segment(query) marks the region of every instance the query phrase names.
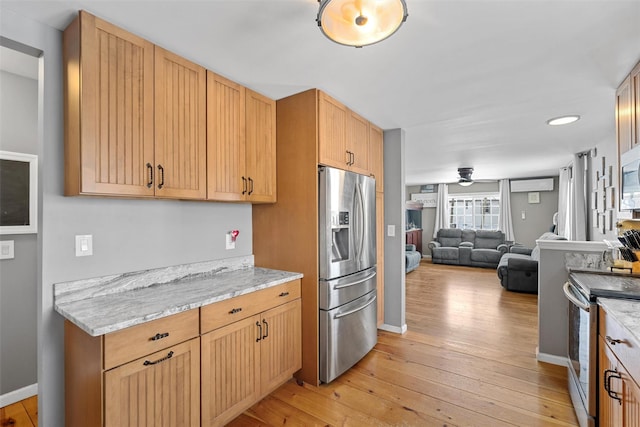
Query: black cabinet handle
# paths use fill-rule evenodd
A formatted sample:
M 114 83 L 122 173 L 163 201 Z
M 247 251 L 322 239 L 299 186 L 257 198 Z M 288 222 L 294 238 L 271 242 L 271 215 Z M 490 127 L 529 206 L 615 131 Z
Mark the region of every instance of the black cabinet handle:
M 249 177 L 248 180 L 250 185 L 248 195 L 251 195 L 253 193 L 254 189 L 254 184 L 253 179 Z
M 147 366 L 150 365 L 154 365 L 160 363 L 169 359 L 172 358 L 172 357 L 174 353 L 175 352 L 171 351 L 163 358 L 159 359 L 155 361 L 151 361 L 147 360 L 144 361 L 143 365 Z
M 162 189 L 164 185 L 164 170 L 163 166 L 159 164 L 158 166 L 157 166 L 160 173 L 161 179 L 161 181 L 158 186 L 159 189 Z
M 607 335 L 605 338 L 609 343 L 609 344 L 614 345 L 619 344 L 625 342 L 622 340 L 618 339 L 614 339 L 611 337 Z
M 611 389 L 611 378 L 622 379 L 621 375 L 615 370 L 605 370 L 603 380 L 604 378 L 604 388 L 607 392 L 610 397 L 618 401 L 621 406 L 623 400 L 618 396 L 617 392 L 613 392 Z
M 147 184 L 147 187 L 150 188 L 153 186 L 153 174 L 154 170 L 152 165 L 149 163 L 147 163 L 146 166 L 148 170 L 149 174 L 149 180 Z
M 167 332 L 163 333 L 158 333 L 150 338 L 151 341 L 156 341 L 165 338 L 169 336 L 169 333 Z
M 351 163 L 349 164 L 353 165 L 355 162 L 355 156 L 353 152 L 349 153 L 351 154 Z
M 262 323 L 263 322 L 265 326 L 265 333 L 262 337 L 262 339 L 264 339 L 268 337 L 269 330 L 269 326 L 267 322 L 263 319 Z
M 289 295 L 289 292 L 282 292 L 280 295 L 279 293 L 279 297 L 284 297 Z
M 262 338 L 262 326 L 260 322 L 256 321 L 256 327 L 257 325 L 259 330 L 258 333 L 258 338 L 256 338 L 256 342 L 259 342 Z
M 245 195 L 247 192 L 247 181 L 245 177 L 243 176 L 242 175 L 243 187 L 242 195 Z
M 235 314 L 242 311 L 242 308 L 240 307 L 238 308 L 233 308 L 230 312 L 229 310 L 229 314 Z

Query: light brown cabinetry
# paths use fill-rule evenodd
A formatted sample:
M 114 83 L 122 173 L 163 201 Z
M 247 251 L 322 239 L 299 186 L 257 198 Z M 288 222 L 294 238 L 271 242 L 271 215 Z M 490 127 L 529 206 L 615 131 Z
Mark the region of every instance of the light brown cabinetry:
M 370 172 L 376 181 L 376 192 L 379 193 L 384 192 L 384 159 L 383 133 L 382 129 L 370 123 L 369 129 L 370 133 L 369 139 L 370 157 Z
M 208 191 L 207 198 L 211 200 L 265 202 L 275 202 L 275 151 L 276 147 L 275 132 L 275 101 L 263 96 L 221 76 L 208 71 L 207 75 Z
M 164 426 L 208 426 L 225 424 L 289 379 L 301 366 L 301 322 L 300 279 L 289 282 L 100 336 L 92 337 L 70 322 L 65 320 L 65 417 L 67 426 Z
M 68 321 L 65 321 L 65 417 L 67 426 L 105 426 L 112 427 L 146 425 L 163 426 L 198 426 L 200 418 L 200 375 L 199 310 L 195 309 L 98 337 L 92 337 Z
M 206 187 L 205 83 L 204 69 L 88 13 L 81 11 L 76 19 L 66 29 L 63 36 L 65 73 L 65 195 L 94 195 L 204 199 Z
M 385 237 L 384 212 L 384 193 L 380 192 L 376 192 L 376 222 L 377 238 L 376 242 L 377 266 L 377 279 L 376 284 L 377 288 L 377 325 L 379 326 L 384 323 L 384 241 Z
M 632 99 L 633 101 L 633 95 L 631 81 L 631 77 L 629 75 L 619 87 L 616 92 L 616 104 L 615 108 L 616 126 L 616 137 L 618 149 L 620 155 L 630 150 L 634 145 L 634 115 Z
M 303 272 L 301 291 L 302 315 L 302 370 L 296 374 L 297 378 L 313 385 L 319 384 L 319 364 L 318 267 L 318 207 L 318 165 L 322 164 L 348 170 L 347 135 L 347 125 L 350 115 L 347 108 L 320 91 L 313 89 L 277 101 L 277 163 L 278 201 L 272 205 L 257 205 L 253 207 L 253 247 L 256 266 Z M 378 257 L 378 285 L 384 275 L 381 271 L 383 259 Z M 380 209 L 383 197 L 377 197 L 376 202 Z M 376 238 L 378 244 L 383 243 L 383 235 Z M 378 230 L 383 229 L 383 222 L 377 222 Z M 383 221 L 383 215 L 377 215 L 379 221 Z M 379 245 L 378 254 L 383 249 Z M 372 131 L 369 125 L 367 132 Z
M 216 328 L 202 335 L 202 369 L 201 373 L 202 391 L 202 426 L 222 426 L 290 378 L 301 366 L 301 320 L 300 281 L 290 283 L 208 306 L 202 312 L 202 329 Z M 257 314 L 256 311 L 267 307 L 273 307 Z
M 637 381 L 640 377 L 640 367 L 637 362 L 640 358 L 640 347 L 632 335 L 604 310 L 599 308 L 599 353 L 598 364 L 599 404 L 598 411 L 599 427 L 634 427 L 640 425 L 640 388 Z
M 632 96 L 633 120 L 633 130 L 632 145 L 636 145 L 640 143 L 640 62 L 632 69 L 630 76 L 630 80 Z
M 351 171 L 362 174 L 369 175 L 369 122 L 323 92 L 319 92 L 318 107 L 318 117 L 319 163 L 330 166 Z

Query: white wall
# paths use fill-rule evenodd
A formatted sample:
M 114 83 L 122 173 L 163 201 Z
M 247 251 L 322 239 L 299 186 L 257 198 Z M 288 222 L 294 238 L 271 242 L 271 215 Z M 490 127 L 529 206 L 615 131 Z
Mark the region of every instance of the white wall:
M 63 318 L 53 310 L 53 284 L 58 282 L 171 265 L 252 254 L 252 236 L 251 205 L 196 202 L 67 197 L 63 197 L 63 113 L 61 32 L 4 9 L 0 13 L 0 35 L 44 52 L 41 62 L 41 80 L 39 90 L 38 154 L 40 161 L 40 185 L 38 251 L 38 353 L 39 425 L 46 427 L 64 426 Z M 92 234 L 94 238 L 94 257 L 74 257 L 74 238 L 75 234 Z M 232 229 L 239 229 L 241 233 L 235 251 L 224 250 L 224 233 Z
M 14 259 L 0 260 L 0 397 L 37 384 L 37 235 L 34 234 L 0 235 L 1 241 L 14 240 Z M 38 118 L 38 81 L 3 71 L 0 71 L 0 146 L 0 150 L 31 154 L 37 154 L 38 148 L 37 122 Z

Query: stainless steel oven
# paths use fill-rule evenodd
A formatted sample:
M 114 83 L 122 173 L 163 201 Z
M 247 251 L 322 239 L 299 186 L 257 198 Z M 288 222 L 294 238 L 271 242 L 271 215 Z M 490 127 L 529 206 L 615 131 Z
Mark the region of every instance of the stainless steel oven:
M 570 301 L 568 313 L 569 318 L 568 367 L 569 379 L 568 377 L 570 395 L 573 403 L 580 427 L 595 427 L 597 423 L 597 308 L 596 301 L 583 293 L 581 288 L 568 281 L 564 285 L 563 290 L 566 297 Z

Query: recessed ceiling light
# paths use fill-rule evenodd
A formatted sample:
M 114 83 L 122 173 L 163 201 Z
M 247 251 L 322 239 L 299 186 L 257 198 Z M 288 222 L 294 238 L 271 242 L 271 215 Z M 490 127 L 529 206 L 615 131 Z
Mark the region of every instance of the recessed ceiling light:
M 547 124 L 552 126 L 569 124 L 574 122 L 580 119 L 580 115 L 566 115 L 568 116 L 563 116 L 554 118 L 547 120 Z

